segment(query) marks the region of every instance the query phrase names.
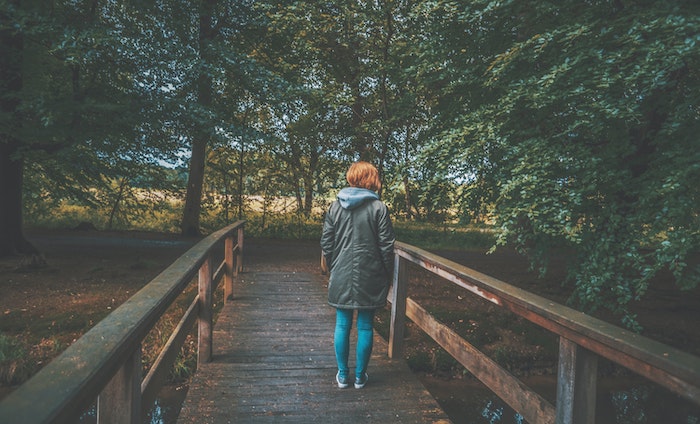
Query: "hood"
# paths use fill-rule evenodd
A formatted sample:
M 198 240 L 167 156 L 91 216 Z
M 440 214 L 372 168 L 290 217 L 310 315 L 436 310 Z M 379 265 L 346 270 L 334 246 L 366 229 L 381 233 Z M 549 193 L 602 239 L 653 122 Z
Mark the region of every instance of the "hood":
M 346 209 L 353 209 L 360 205 L 369 199 L 379 199 L 378 194 L 373 191 L 367 189 L 354 187 L 346 187 L 339 192 L 337 197 L 341 206 Z

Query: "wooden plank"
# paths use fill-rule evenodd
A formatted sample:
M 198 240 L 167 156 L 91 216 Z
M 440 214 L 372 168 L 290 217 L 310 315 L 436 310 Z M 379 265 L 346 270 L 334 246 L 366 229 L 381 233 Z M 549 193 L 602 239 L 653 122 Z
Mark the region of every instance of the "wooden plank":
M 159 355 L 141 384 L 143 416 L 151 409 L 159 391 L 163 384 L 187 336 L 190 332 L 196 321 L 198 313 L 199 301 L 198 295 L 192 302 L 165 345 Z
M 138 424 L 141 420 L 141 393 L 140 389 L 141 377 L 141 348 L 139 346 L 102 391 L 98 397 L 97 402 L 97 424 Z
M 395 254 L 394 261 L 394 272 L 392 289 L 389 294 L 391 305 L 391 315 L 388 354 L 389 358 L 400 358 L 403 348 L 403 342 L 405 330 L 405 323 L 406 303 L 408 288 L 408 284 L 407 265 L 406 261 L 401 260 L 399 256 Z
M 196 423 L 243 422 L 250 423 L 283 421 L 293 423 L 327 422 L 450 423 L 449 419 L 411 371 L 403 360 L 392 360 L 387 357 L 387 342 L 375 335 L 373 354 L 369 366 L 370 383 L 363 389 L 338 389 L 335 381 L 336 365 L 333 347 L 334 308 L 328 307 L 323 283 L 317 277 L 302 273 L 243 273 L 236 283 L 234 299 L 223 307 L 214 330 L 214 354 L 212 362 L 199 366 L 178 419 L 179 424 Z M 351 349 L 351 365 L 355 349 Z
M 555 423 L 555 409 L 548 401 L 527 386 L 487 356 L 463 339 L 448 327 L 438 321 L 413 300 L 408 297 L 407 302 L 407 316 L 439 344 L 476 377 L 529 422 L 534 423 Z
M 559 359 L 557 383 L 557 389 L 556 422 L 563 424 L 593 424 L 595 420 L 597 369 L 597 356 L 573 342 L 561 337 L 559 349 Z
M 199 270 L 198 295 L 199 304 L 198 325 L 198 364 L 211 361 L 212 353 L 213 318 L 212 305 L 213 299 L 212 284 L 211 259 L 209 256 L 202 264 Z
M 242 255 L 244 244 L 244 231 L 242 225 L 237 231 L 237 237 L 236 252 L 235 259 L 234 276 L 238 276 L 239 273 L 243 271 L 243 255 Z
M 700 358 L 618 327 L 508 284 L 504 282 L 416 247 L 396 241 L 396 253 L 403 258 L 422 267 L 471 292 L 533 322 L 538 325 L 570 340 L 587 349 L 663 386 L 695 403 L 700 404 Z
M 226 271 L 226 264 L 223 260 L 217 268 L 214 273 L 212 279 L 212 292 L 215 292 L 218 287 L 218 284 L 224 279 Z
M 225 273 L 224 274 L 224 302 L 228 302 L 233 296 L 233 283 L 235 262 L 234 257 L 235 257 L 234 248 L 234 240 L 232 234 L 225 239 L 224 259 L 223 264 Z

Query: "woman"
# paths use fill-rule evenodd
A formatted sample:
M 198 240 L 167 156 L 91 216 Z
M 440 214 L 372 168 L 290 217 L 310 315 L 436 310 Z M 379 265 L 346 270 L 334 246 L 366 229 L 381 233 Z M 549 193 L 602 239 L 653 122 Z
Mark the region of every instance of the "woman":
M 334 342 L 338 371 L 335 379 L 340 388 L 348 388 L 350 379 L 348 362 L 350 333 L 355 309 L 357 311 L 357 338 L 354 388 L 363 388 L 368 380 L 367 367 L 372 352 L 373 336 L 373 321 L 375 310 L 385 305 L 393 271 L 395 235 L 386 205 L 380 200 L 377 193 L 381 187 L 378 170 L 368 162 L 356 162 L 349 168 L 346 177 L 350 186 L 341 190 L 325 215 L 321 243 L 322 252 L 330 271 L 328 303 L 337 309 Z

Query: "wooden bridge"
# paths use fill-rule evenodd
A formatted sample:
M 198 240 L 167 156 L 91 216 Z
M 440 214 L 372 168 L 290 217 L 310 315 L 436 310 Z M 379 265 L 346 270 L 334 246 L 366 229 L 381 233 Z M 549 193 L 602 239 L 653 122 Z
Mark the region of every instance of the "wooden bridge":
M 409 318 L 529 423 L 594 423 L 598 357 L 606 358 L 664 387 L 694 403 L 700 405 L 700 358 L 626 331 L 414 247 L 397 242 L 391 300 L 391 323 L 388 344 L 378 338 L 369 370 L 371 380 L 363 390 L 337 388 L 334 383 L 335 365 L 332 343 L 333 311 L 325 305 L 325 292 L 320 281 L 309 273 L 286 273 L 271 269 L 242 273 L 243 221 L 212 234 L 200 242 L 28 381 L 0 402 L 0 423 L 73 423 L 96 403 L 97 423 L 140 423 L 154 401 L 165 377 L 186 337 L 197 322 L 199 368 L 179 418 L 179 423 L 276 422 L 376 422 L 429 423 L 450 422 L 445 415 L 400 359 L 405 319 Z M 560 336 L 556 401 L 553 405 L 440 322 L 408 296 L 408 263 L 418 265 L 465 289 L 465 293 L 479 296 Z M 141 378 L 141 343 L 163 314 L 194 278 L 198 283 L 198 293 L 148 373 Z M 214 327 L 212 294 L 221 280 L 226 303 Z M 214 258 L 224 256 L 219 266 L 213 268 Z
M 234 297 L 220 313 L 214 332 L 214 353 L 212 362 L 199 365 L 177 423 L 247 423 L 281 421 L 296 423 L 360 423 L 365 422 L 388 423 L 426 423 L 449 422 L 445 414 L 408 368 L 404 361 L 390 360 L 387 356 L 387 343 L 376 336 L 369 372 L 370 380 L 364 389 L 338 389 L 335 381 L 336 365 L 332 343 L 335 313 L 326 303 L 326 293 L 318 276 L 307 273 L 247 272 L 240 276 L 234 287 Z

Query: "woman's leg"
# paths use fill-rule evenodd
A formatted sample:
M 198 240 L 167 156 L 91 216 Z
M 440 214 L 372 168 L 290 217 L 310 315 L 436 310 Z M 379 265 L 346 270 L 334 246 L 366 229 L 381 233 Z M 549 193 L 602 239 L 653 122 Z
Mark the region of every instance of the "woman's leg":
M 348 365 L 349 347 L 350 341 L 349 341 L 353 317 L 353 310 L 347 309 L 338 309 L 336 311 L 336 321 L 334 337 L 334 344 L 336 357 L 339 373 L 339 377 L 343 378 L 347 378 L 349 370 Z
M 367 370 L 368 365 L 372 351 L 373 345 L 373 319 L 375 311 L 371 309 L 369 310 L 358 310 L 357 327 L 358 337 L 356 349 L 356 379 L 360 378 L 364 378 L 364 374 Z

